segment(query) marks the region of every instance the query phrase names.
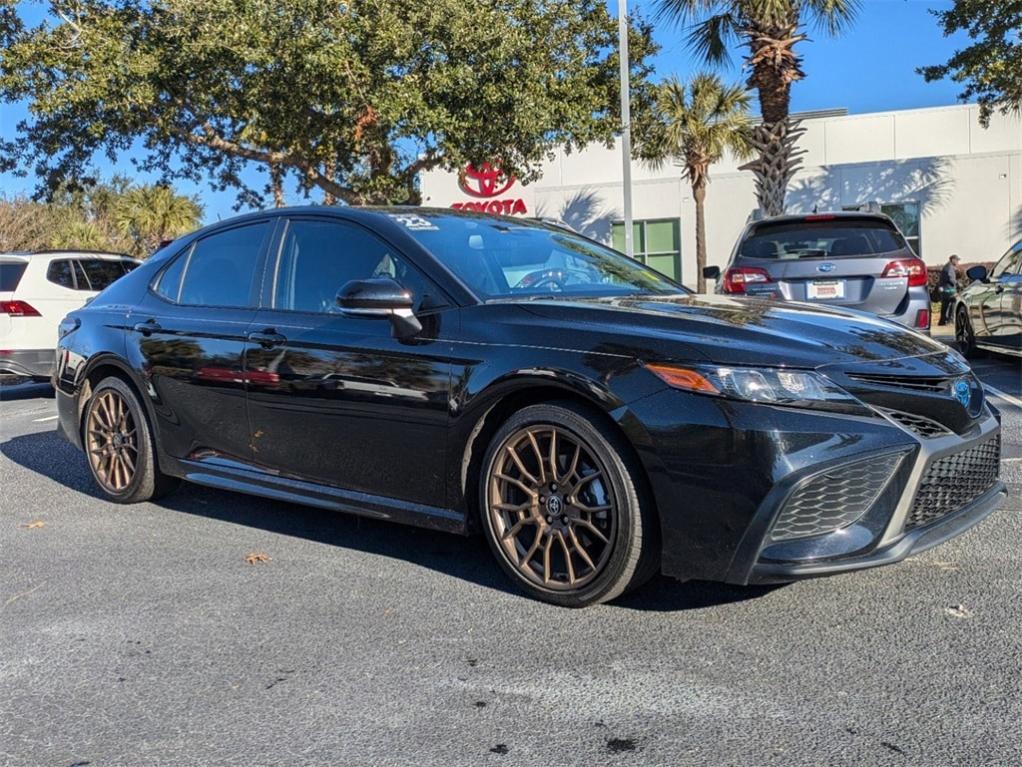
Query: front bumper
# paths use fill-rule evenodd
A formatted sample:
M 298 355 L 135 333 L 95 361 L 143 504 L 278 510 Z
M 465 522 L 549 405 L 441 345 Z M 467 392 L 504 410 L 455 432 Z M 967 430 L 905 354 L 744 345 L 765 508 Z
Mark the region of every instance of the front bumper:
M 1006 497 L 1007 491 L 1003 483 L 999 481 L 981 496 L 958 511 L 947 515 L 930 526 L 915 529 L 905 534 L 895 542 L 864 554 L 831 560 L 785 563 L 762 561 L 755 564 L 749 577 L 743 582 L 752 583 L 781 583 L 800 579 L 833 575 L 856 570 L 896 563 L 934 547 L 964 532 L 984 519 L 999 507 Z
M 53 372 L 55 352 L 52 348 L 48 350 L 0 350 L 0 377 L 16 377 L 49 378 Z
M 706 579 L 741 584 L 790 581 L 892 563 L 953 537 L 991 513 L 1006 495 L 998 476 L 1000 423 L 995 411 L 984 404 L 981 416 L 960 433 L 947 431 L 940 437 L 923 437 L 893 419 L 805 411 L 706 398 L 674 391 L 653 395 L 629 406 L 643 428 L 630 434 L 644 463 L 660 511 L 663 573 L 682 579 Z M 823 490 L 807 504 L 820 514 L 807 525 L 791 524 L 792 502 L 805 487 Z M 969 479 L 968 456 L 982 458 L 981 476 Z M 843 487 L 836 500 L 829 487 Z M 954 487 L 944 493 L 945 477 Z M 872 491 L 859 492 L 871 482 Z M 683 411 L 686 423 L 677 423 Z

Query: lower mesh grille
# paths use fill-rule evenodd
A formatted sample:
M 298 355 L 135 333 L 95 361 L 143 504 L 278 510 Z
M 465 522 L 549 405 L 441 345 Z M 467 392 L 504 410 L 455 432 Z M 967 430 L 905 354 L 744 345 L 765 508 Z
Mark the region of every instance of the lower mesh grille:
M 966 450 L 936 460 L 927 469 L 922 479 L 911 510 L 905 524 L 906 530 L 927 525 L 949 514 L 959 510 L 979 497 L 993 486 L 998 477 L 1000 465 L 1001 438 L 1000 433 L 980 444 Z
M 850 525 L 865 514 L 872 506 L 901 462 L 904 454 L 893 456 L 887 455 L 840 466 L 813 478 L 796 488 L 785 504 L 771 531 L 772 540 L 788 540 L 824 534 Z
M 883 408 L 876 408 L 889 418 L 918 436 L 927 439 L 950 435 L 952 431 L 941 424 L 928 418 L 900 411 Z

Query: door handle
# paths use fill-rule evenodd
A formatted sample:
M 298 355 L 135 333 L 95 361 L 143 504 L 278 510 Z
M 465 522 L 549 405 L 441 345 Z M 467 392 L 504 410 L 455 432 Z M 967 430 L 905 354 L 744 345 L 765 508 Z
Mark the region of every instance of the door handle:
M 133 330 L 141 334 L 146 337 L 150 336 L 154 332 L 158 332 L 162 330 L 162 328 L 155 319 L 151 318 L 145 321 L 137 323 L 133 326 Z
M 287 341 L 286 337 L 278 333 L 272 328 L 267 328 L 261 331 L 250 332 L 247 336 L 248 340 L 254 343 L 257 343 L 263 347 L 268 349 L 284 345 Z

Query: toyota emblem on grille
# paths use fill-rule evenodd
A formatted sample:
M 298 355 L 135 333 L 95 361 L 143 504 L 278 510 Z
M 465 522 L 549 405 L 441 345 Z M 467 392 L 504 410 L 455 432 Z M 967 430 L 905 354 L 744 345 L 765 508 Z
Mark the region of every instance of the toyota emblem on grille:
M 968 408 L 971 401 L 971 387 L 967 378 L 959 378 L 953 383 L 951 393 L 953 397 L 961 403 L 963 407 Z

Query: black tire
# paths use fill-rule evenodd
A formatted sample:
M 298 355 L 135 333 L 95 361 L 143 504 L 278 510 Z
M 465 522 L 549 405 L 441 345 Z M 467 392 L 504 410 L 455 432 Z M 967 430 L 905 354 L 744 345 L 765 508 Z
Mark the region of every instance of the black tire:
M 481 526 L 492 552 L 502 568 L 519 588 L 532 597 L 561 606 L 583 607 L 612 600 L 648 581 L 659 569 L 659 527 L 642 470 L 626 442 L 598 412 L 571 402 L 557 402 L 527 407 L 511 416 L 494 435 L 482 461 L 479 483 Z M 590 569 L 591 580 L 576 588 L 563 583 L 552 584 L 558 588 L 544 586 L 523 572 L 529 565 L 510 561 L 513 554 L 505 551 L 504 546 L 515 547 L 515 543 L 501 543 L 499 514 L 491 510 L 495 464 L 524 430 L 542 430 L 552 427 L 584 447 L 609 480 L 599 491 L 613 500 L 615 522 L 608 537 L 606 559 Z M 565 530 L 569 514 L 577 513 L 569 504 L 577 501 L 565 497 Z M 536 527 L 534 541 L 541 537 L 542 519 L 529 522 Z M 573 557 L 566 548 L 564 554 L 570 561 Z M 516 512 L 527 516 L 533 512 Z
M 143 502 L 161 497 L 175 490 L 180 483 L 179 479 L 163 474 L 158 468 L 152 431 L 144 409 L 133 389 L 119 377 L 106 377 L 94 388 L 91 396 L 84 409 L 82 419 L 82 440 L 90 470 L 96 483 L 106 498 L 114 502 L 127 504 Z M 108 392 L 119 397 L 126 407 L 135 431 L 134 443 L 137 453 L 131 478 L 122 489 L 115 490 L 102 477 L 90 452 L 90 437 L 88 429 L 93 412 L 99 405 L 103 394 Z
M 982 356 L 982 352 L 977 348 L 976 344 L 975 335 L 968 312 L 964 306 L 959 306 L 955 313 L 955 335 L 958 349 L 962 355 L 969 359 L 974 359 Z

